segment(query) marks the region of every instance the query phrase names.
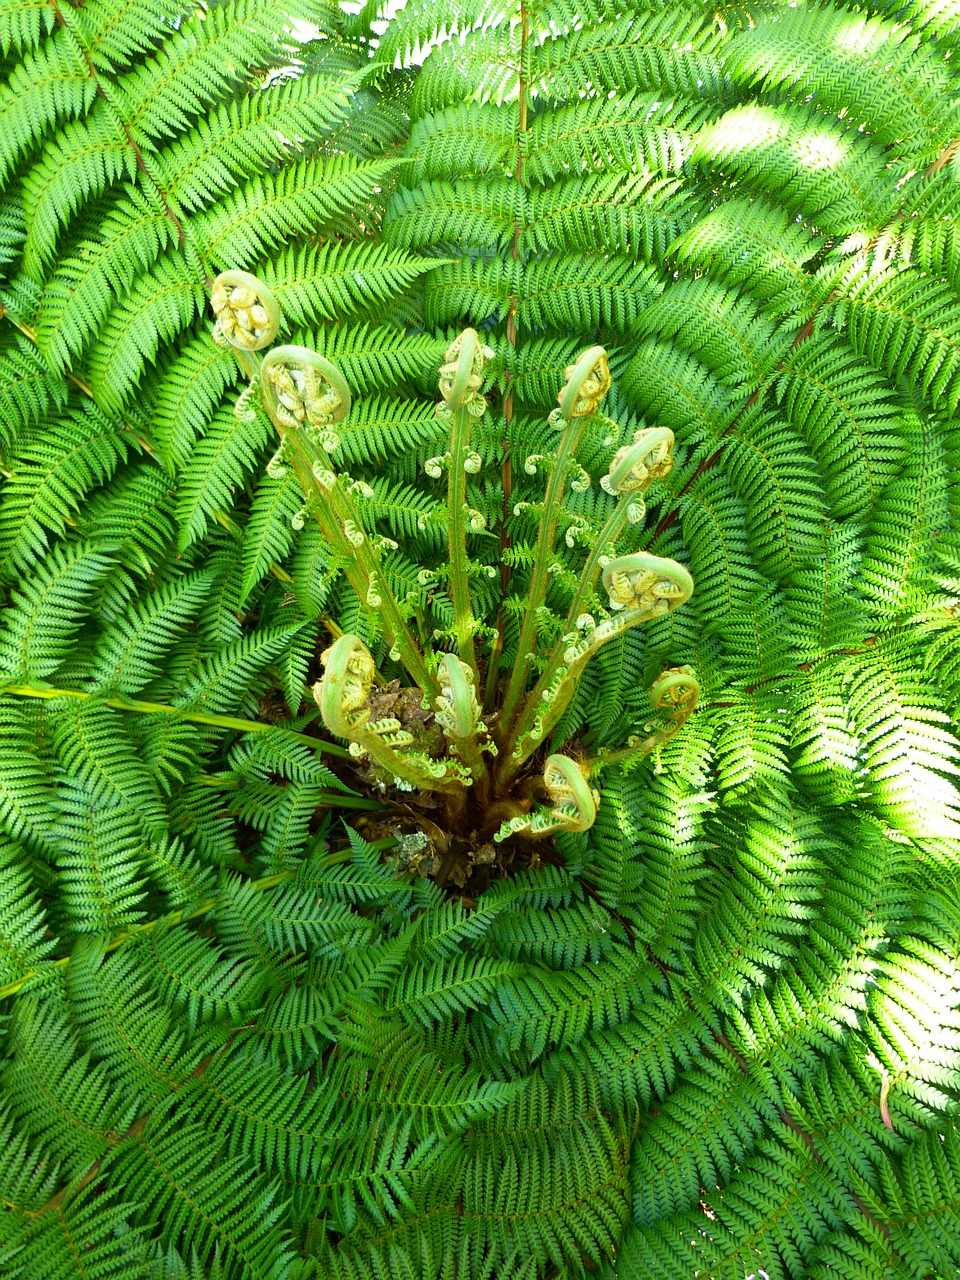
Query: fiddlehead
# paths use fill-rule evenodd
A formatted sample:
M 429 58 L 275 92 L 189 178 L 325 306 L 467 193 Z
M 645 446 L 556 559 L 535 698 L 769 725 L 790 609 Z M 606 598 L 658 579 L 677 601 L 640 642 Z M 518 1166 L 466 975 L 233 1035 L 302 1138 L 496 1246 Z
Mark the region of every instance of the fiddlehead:
M 674 442 L 674 434 L 668 427 L 646 428 L 635 433 L 632 444 L 617 451 L 610 464 L 608 475 L 601 479 L 600 484 L 605 491 L 612 494 L 643 492 L 656 480 L 664 478 L 673 466 L 672 450 Z
M 593 774 L 612 765 L 629 765 L 660 749 L 678 733 L 696 709 L 701 691 L 700 683 L 692 667 L 686 666 L 665 669 L 651 686 L 649 692 L 650 703 L 660 717 L 643 725 L 644 736 L 631 736 L 626 747 L 618 751 L 604 752 L 589 762 L 589 771 Z
M 483 383 L 483 370 L 485 362 L 494 358 L 494 350 L 482 344 L 475 330 L 467 329 L 457 337 L 445 353 L 445 362 L 439 370 L 439 388 L 442 400 L 436 411 L 441 418 L 450 418 L 455 410 L 464 409 L 473 417 L 481 417 L 486 409 L 486 399 L 479 393 Z
M 303 347 L 288 345 L 275 348 L 264 358 L 260 373 L 260 383 L 265 405 L 278 424 L 291 428 L 306 428 L 320 447 L 329 452 L 338 448 L 339 438 L 330 428 L 345 417 L 352 405 L 349 386 L 337 368 L 317 353 Z
M 547 758 L 544 769 L 543 782 L 551 801 L 551 808 L 541 808 L 528 815 L 519 815 L 504 822 L 494 837 L 495 841 L 503 841 L 507 836 L 520 832 L 540 836 L 556 831 L 577 832 L 587 831 L 594 823 L 600 799 L 599 792 L 590 787 L 583 769 L 570 757 L 554 753 Z
M 692 595 L 694 587 L 693 579 L 687 570 L 675 561 L 642 553 L 612 559 L 603 569 L 602 578 L 604 588 L 608 592 L 610 609 L 625 611 L 626 625 L 631 626 L 662 615 L 679 607 Z M 624 629 L 623 623 L 618 629 Z
M 612 382 L 605 349 L 595 345 L 583 352 L 574 364 L 565 369 L 565 385 L 558 394 L 559 409 L 554 411 L 550 419 L 553 425 L 562 427 L 577 418 L 589 416 L 597 412 L 600 402 L 609 390 Z
M 414 738 L 396 718 L 390 716 L 371 723 L 369 701 L 373 688 L 375 669 L 373 658 L 357 635 L 346 633 L 320 656 L 325 669 L 323 677 L 312 689 L 325 725 L 333 733 L 348 740 L 351 755 L 358 759 L 368 754 L 402 788 L 459 791 L 473 780 L 468 771 L 456 761 L 449 759 L 435 759 L 421 752 L 404 750 L 414 744 Z
M 227 270 L 216 277 L 211 290 L 211 305 L 216 317 L 214 339 L 220 344 L 231 346 L 242 352 L 252 352 L 264 349 L 274 340 L 279 330 L 280 309 L 273 294 L 265 284 L 250 273 L 239 270 Z

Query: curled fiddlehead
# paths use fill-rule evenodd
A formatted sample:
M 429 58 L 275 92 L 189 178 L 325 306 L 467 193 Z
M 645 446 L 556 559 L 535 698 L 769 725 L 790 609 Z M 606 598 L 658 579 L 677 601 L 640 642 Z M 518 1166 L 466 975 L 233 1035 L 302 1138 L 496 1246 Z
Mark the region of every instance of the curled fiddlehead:
M 280 310 L 273 294 L 265 284 L 250 273 L 239 270 L 226 270 L 216 278 L 211 289 L 211 305 L 216 317 L 214 337 L 217 342 L 247 352 L 262 350 L 274 340 L 279 330 Z
M 443 399 L 437 409 L 438 417 L 449 418 L 455 410 L 464 409 L 472 417 L 481 417 L 486 409 L 486 399 L 479 393 L 483 383 L 483 364 L 494 357 L 494 351 L 480 342 L 479 336 L 474 329 L 466 329 L 453 342 L 444 355 L 445 362 L 439 370 L 439 389 Z
M 551 801 L 550 808 L 541 808 L 528 815 L 519 815 L 504 822 L 494 837 L 495 841 L 501 841 L 511 834 L 522 831 L 532 835 L 545 835 L 555 831 L 580 832 L 588 830 L 594 823 L 600 800 L 599 792 L 591 788 L 582 767 L 568 756 L 553 753 L 545 762 L 543 782 Z
M 625 610 L 630 619 L 629 625 L 657 617 L 677 608 L 689 599 L 694 589 L 693 579 L 687 570 L 678 562 L 644 553 L 614 558 L 604 567 L 602 577 L 604 587 L 608 593 L 610 607 L 615 610 Z
M 468 738 L 484 727 L 480 719 L 480 709 L 470 668 L 453 654 L 443 653 L 440 658 L 439 675 L 441 694 L 434 702 L 436 718 L 450 738 L 461 740 Z
M 612 765 L 630 765 L 664 746 L 678 733 L 696 709 L 701 691 L 700 684 L 692 667 L 686 665 L 665 669 L 650 687 L 649 696 L 652 707 L 659 713 L 659 718 L 642 725 L 644 736 L 635 735 L 628 738 L 628 745 L 621 750 L 604 752 L 589 762 L 589 771 L 596 772 Z
M 317 353 L 305 347 L 287 345 L 275 348 L 264 358 L 260 373 L 260 388 L 267 408 L 279 425 L 293 428 L 310 427 L 321 433 L 317 442 L 329 451 L 337 447 L 337 436 L 328 429 L 344 418 L 349 411 L 351 400 L 349 386 L 337 368 Z
M 390 716 L 371 723 L 368 701 L 373 688 L 375 664 L 367 648 L 356 635 L 346 633 L 321 655 L 325 675 L 312 689 L 324 723 L 331 732 L 348 740 L 351 754 L 356 758 L 368 755 L 392 777 L 395 783 L 408 789 L 459 790 L 472 780 L 469 774 L 456 760 L 434 759 L 421 752 L 405 750 L 413 744 L 414 738 L 397 719 Z
M 600 346 L 594 346 L 583 352 L 574 364 L 565 369 L 566 383 L 558 395 L 559 407 L 550 417 L 551 424 L 561 427 L 577 418 L 591 415 L 596 412 L 600 402 L 610 388 L 612 382 L 605 349 Z
M 662 479 L 673 466 L 672 450 L 674 442 L 674 434 L 668 427 L 646 428 L 635 433 L 632 444 L 618 450 L 611 462 L 608 475 L 600 479 L 601 487 L 611 494 L 632 493 L 646 490 L 655 480 Z

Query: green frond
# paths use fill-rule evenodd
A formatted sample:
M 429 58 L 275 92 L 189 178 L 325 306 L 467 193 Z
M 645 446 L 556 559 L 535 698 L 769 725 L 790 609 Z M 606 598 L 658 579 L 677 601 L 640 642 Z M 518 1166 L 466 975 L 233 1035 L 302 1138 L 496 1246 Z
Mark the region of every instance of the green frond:
M 21 706 L 7 699 L 0 706 L 0 721 L 3 731 L 0 735 L 0 822 L 6 835 L 48 854 L 50 850 L 47 841 L 50 827 L 56 820 L 54 797 L 48 768 L 38 757 L 39 742 L 36 729 Z
M 729 435 L 730 443 L 725 453 L 726 470 L 735 493 L 745 503 L 747 536 L 754 551 L 754 564 L 771 577 L 788 578 L 815 559 L 821 552 L 824 509 L 818 475 L 812 458 L 799 438 L 778 419 L 757 413 L 743 414 Z
M 355 395 L 361 396 L 396 384 L 403 387 L 413 384 L 419 387 L 426 380 L 432 393 L 432 369 L 441 363 L 446 345 L 445 339 L 419 333 L 393 332 L 373 324 L 358 324 L 350 326 L 331 326 L 308 334 L 302 339 L 304 344 L 333 362 L 342 371 Z M 361 406 L 355 401 L 351 415 L 337 430 L 349 436 L 351 422 Z
M 0 574 L 9 581 L 15 570 L 36 570 L 36 566 L 47 553 L 51 536 L 63 535 L 68 523 L 73 524 L 86 493 L 108 481 L 128 455 L 132 439 L 92 406 L 84 406 L 84 410 L 60 419 L 58 423 L 24 441 L 9 460 L 14 470 L 2 488 L 3 501 L 0 513 Z
M 960 772 L 956 761 L 960 752 L 935 688 L 912 670 L 904 655 L 890 643 L 878 644 L 863 654 L 844 660 L 844 670 L 853 725 L 858 736 L 869 789 L 883 814 L 909 835 L 956 838 L 958 831 L 960 796 L 950 777 Z
M 99 403 L 110 412 L 119 412 L 141 382 L 147 365 L 153 361 L 161 345 L 173 339 L 205 310 L 206 298 L 199 276 L 186 279 L 180 254 L 168 249 L 149 271 L 139 277 L 112 307 L 101 325 L 88 357 L 91 382 Z
M 194 574 L 169 583 L 150 592 L 131 604 L 123 614 L 113 620 L 110 630 L 104 634 L 91 661 L 91 675 L 105 692 L 137 693 L 160 673 L 163 655 L 203 602 L 210 581 L 205 574 Z
M 627 1020 L 631 1011 L 647 997 L 652 968 L 639 960 L 632 950 L 612 946 L 600 967 L 587 966 L 580 972 L 556 972 L 532 970 L 496 991 L 490 1012 L 499 1045 L 506 1051 L 522 1049 L 528 1061 L 536 1061 L 549 1047 L 562 1043 L 573 1047 L 591 1030 L 604 1028 Z
M 43 907 L 34 893 L 28 868 L 25 863 L 23 846 L 0 836 L 0 954 L 0 982 L 7 983 L 44 969 L 48 965 L 47 958 L 56 945 L 47 926 Z
M 254 683 L 268 665 L 275 661 L 304 626 L 301 621 L 283 626 L 252 632 L 225 646 L 202 661 L 196 674 L 184 687 L 177 701 L 179 705 L 214 712 L 236 711 L 250 697 Z
M 907 376 L 935 408 L 942 402 L 951 413 L 960 399 L 960 303 L 950 286 L 933 281 L 918 269 L 905 269 L 865 276 L 855 283 L 837 308 L 854 350 L 893 378 Z
M 179 547 L 182 552 L 206 532 L 211 516 L 230 505 L 234 488 L 240 486 L 260 461 L 261 452 L 268 441 L 269 424 L 264 414 L 258 414 L 252 422 L 239 423 L 231 408 L 223 407 L 216 414 L 203 437 L 193 448 L 188 461 L 184 462 L 178 490 L 177 517 L 179 527 Z
M 804 218 L 827 234 L 862 232 L 868 235 L 879 228 L 890 210 L 893 194 L 886 180 L 883 154 L 860 135 L 847 133 L 804 106 L 747 104 L 733 108 L 698 133 L 691 157 L 692 163 L 720 167 L 736 175 L 744 185 Z
M 118 802 L 131 784 L 129 762 L 119 788 L 99 788 L 113 803 L 102 807 L 95 789 L 69 779 L 58 791 L 59 820 L 51 829 L 51 837 L 56 843 L 61 908 L 64 918 L 61 928 L 79 935 L 90 933 L 102 936 L 143 918 L 145 893 L 143 883 L 143 826 L 136 812 Z
M 565 176 L 566 180 L 530 193 L 530 213 L 517 242 L 524 248 L 532 247 L 539 252 L 548 252 L 558 241 L 591 252 L 600 248 L 614 254 L 655 263 L 664 260 L 668 248 L 692 220 L 695 204 L 676 178 L 663 178 L 647 173 L 634 174 L 618 172 L 611 174 L 587 174 L 577 178 Z
M 545 45 L 533 82 L 539 94 L 548 98 L 572 96 L 587 82 L 599 90 L 641 89 L 697 101 L 702 95 L 717 96 L 726 76 L 714 52 L 716 38 L 710 28 L 710 19 L 698 11 L 688 12 L 679 6 L 669 11 L 618 16 L 604 15 L 607 20 L 586 26 Z
M 9 679 L 25 681 L 44 679 L 53 674 L 66 658 L 83 619 L 85 600 L 109 567 L 110 561 L 103 553 L 81 542 L 55 546 L 46 558 L 14 592 L 12 605 L 5 611 L 0 636 L 0 666 Z
M 29 152 L 48 127 L 57 121 L 74 119 L 89 110 L 96 93 L 96 85 L 68 29 L 60 28 L 34 52 L 27 54 L 0 88 L 0 181 L 5 180 L 20 157 Z
M 410 134 L 409 149 L 414 165 L 414 180 L 417 184 L 458 171 L 476 175 L 488 172 L 498 174 L 508 166 L 516 146 L 512 123 L 506 115 L 492 104 L 470 105 L 457 104 L 445 109 L 421 116 L 413 122 Z
M 220 195 L 235 188 L 241 179 L 295 155 L 296 139 L 324 133 L 346 114 L 356 78 L 310 74 L 272 86 L 270 92 L 254 91 L 198 118 L 192 129 L 177 137 L 162 152 L 161 162 L 170 197 L 184 210 L 193 211 L 209 204 Z
M 51 709 L 54 723 L 51 735 L 58 760 L 70 780 L 99 812 L 117 809 L 118 822 L 127 814 L 136 821 L 159 830 L 165 825 L 166 816 L 160 792 L 151 773 L 135 756 L 122 713 L 99 705 L 93 700 L 82 702 L 72 699 L 54 700 Z
M 158 0 L 142 0 L 134 7 L 125 0 L 102 0 L 89 10 L 70 15 L 70 21 L 66 23 L 76 42 L 89 56 L 92 64 L 100 70 L 110 70 L 113 64 L 125 61 L 135 54 L 150 50 L 158 38 L 165 34 L 168 18 L 167 12 Z
M 243 1160 L 222 1158 L 217 1148 L 202 1140 L 203 1129 L 173 1117 L 164 1121 L 162 1115 L 152 1120 L 134 1137 L 109 1156 L 108 1169 L 119 1185 L 135 1185 L 144 1188 L 144 1220 L 162 1222 L 160 1238 L 169 1244 L 176 1240 L 184 1250 L 194 1250 L 201 1263 L 218 1260 L 224 1280 L 266 1280 L 289 1263 L 289 1247 L 278 1222 L 282 1208 L 275 1187 Z M 235 1203 L 235 1187 L 240 1179 L 246 1188 L 242 1206 Z
M 388 1008 L 413 1022 L 426 1026 L 466 1010 L 487 1004 L 502 980 L 519 976 L 521 968 L 508 961 L 480 956 L 459 955 L 448 961 L 441 960 L 418 968 L 409 967 L 391 993 Z
M 274 293 L 288 323 L 306 325 L 322 320 L 336 320 L 367 312 L 378 304 L 393 301 L 397 293 L 437 264 L 435 260 L 419 259 L 391 247 L 366 243 L 346 244 L 329 242 L 319 248 L 291 248 L 263 268 L 263 280 Z
M 734 197 L 701 214 L 675 241 L 670 252 L 681 264 L 735 287 L 739 286 L 763 302 L 774 316 L 812 310 L 816 282 L 804 266 L 815 258 L 824 241 L 808 233 L 789 213 L 764 199 Z
M 11 48 L 21 51 L 35 49 L 44 35 L 48 35 L 54 24 L 55 17 L 53 8 L 44 0 L 33 0 L 25 5 L 18 0 L 6 0 L 0 8 L 0 50 L 6 58 Z
M 532 183 L 547 184 L 571 175 L 611 170 L 661 176 L 679 172 L 691 148 L 693 131 L 703 114 L 698 105 L 664 102 L 659 94 L 632 94 L 627 92 L 611 102 L 606 96 L 591 98 L 537 115 L 532 121 L 525 160 L 526 176 Z
M 15 446 L 23 428 L 33 428 L 52 411 L 62 411 L 67 401 L 67 387 L 63 378 L 49 370 L 35 348 L 18 336 L 15 343 L 0 352 L 0 447 Z
M 97 334 L 109 311 L 112 292 L 125 293 L 144 270 L 151 268 L 165 250 L 174 248 L 177 229 L 156 193 L 127 184 L 124 197 L 71 248 L 66 250 L 44 286 L 38 329 L 38 344 L 49 361 L 60 366 L 71 363 Z
M 211 11 L 196 11 L 181 25 L 175 36 L 166 40 L 158 52 L 124 78 L 124 107 L 138 134 L 151 140 L 181 135 L 200 111 L 247 80 L 256 71 L 269 65 L 279 52 L 276 39 L 277 27 L 285 21 L 274 0 L 231 0 Z
M 146 464 L 125 469 L 104 489 L 88 498 L 79 515 L 78 525 L 82 534 L 93 542 L 111 546 L 113 559 L 140 576 L 148 575 L 171 547 L 174 535 L 174 493 L 169 479 L 158 466 Z
M 66 971 L 67 999 L 80 1042 L 106 1068 L 120 1099 L 136 1099 L 145 1111 L 185 1081 L 204 1056 L 209 1042 L 195 1036 L 193 1045 L 187 1051 L 185 1032 L 150 990 L 150 985 L 132 952 L 116 952 L 105 959 L 103 941 L 83 936 L 76 944 Z
M 131 1220 L 137 1207 L 128 1201 L 98 1195 L 94 1189 L 85 1189 L 77 1195 L 57 1203 L 53 1209 L 33 1219 L 23 1232 L 21 1249 L 10 1262 L 12 1277 L 23 1280 L 40 1271 L 51 1280 L 74 1280 L 78 1273 L 78 1240 L 83 1244 L 82 1264 L 91 1273 L 112 1280 L 148 1280 L 147 1260 L 147 1239 L 139 1230 L 131 1229 Z
M 193 215 L 191 229 L 203 247 L 204 260 L 212 271 L 252 265 L 287 242 L 292 236 L 320 228 L 371 198 L 397 165 L 391 160 L 364 161 L 342 155 L 306 160 L 280 170 L 279 174 L 252 178 L 243 187 L 221 199 L 211 211 Z
M 724 47 L 724 66 L 736 83 L 781 89 L 800 102 L 813 98 L 824 112 L 841 113 L 850 129 L 863 128 L 880 142 L 901 149 L 919 165 L 928 163 L 959 130 L 954 91 L 940 50 L 909 28 L 877 16 L 866 16 L 838 6 L 831 5 L 782 10 L 774 21 L 738 35 Z M 904 75 L 910 79 L 910 93 L 903 93 Z
M 355 402 L 349 416 L 338 428 L 341 444 L 339 450 L 347 463 L 381 464 L 401 450 L 408 453 L 421 450 L 423 446 L 438 445 L 445 439 L 444 427 L 438 423 L 433 403 L 418 404 L 384 397 L 368 397 Z
M 113 1097 L 112 1083 L 107 1073 L 86 1054 L 80 1055 L 63 1005 L 54 998 L 41 1002 L 34 996 L 25 996 L 18 1004 L 15 1019 L 10 1032 L 13 1061 L 4 1076 L 3 1084 L 26 1130 L 62 1162 L 62 1167 L 70 1178 L 82 1176 L 93 1162 L 103 1156 L 118 1134 L 124 1133 L 136 1117 L 136 1106 Z
M 291 471 L 280 480 L 265 474 L 261 479 L 253 496 L 243 538 L 243 574 L 240 586 L 239 605 L 245 604 L 254 588 L 270 570 L 271 565 L 285 559 L 296 539 L 296 533 L 292 522 L 303 505 L 303 492 Z
M 526 221 L 526 192 L 508 179 L 490 176 L 477 180 L 463 178 L 455 183 L 434 181 L 395 193 L 387 207 L 386 243 L 410 250 L 423 249 L 435 244 L 454 246 L 464 249 L 485 245 L 498 246 L 501 250 L 511 243 L 516 223 Z
M 33 167 L 23 183 L 24 211 L 29 229 L 23 251 L 24 270 L 40 282 L 43 272 L 54 255 L 61 230 L 84 204 L 103 193 L 109 186 L 123 178 L 131 180 L 136 176 L 135 156 L 120 122 L 107 107 L 103 112 L 95 108 L 88 120 L 65 125 L 57 139 L 45 145 L 43 159 Z

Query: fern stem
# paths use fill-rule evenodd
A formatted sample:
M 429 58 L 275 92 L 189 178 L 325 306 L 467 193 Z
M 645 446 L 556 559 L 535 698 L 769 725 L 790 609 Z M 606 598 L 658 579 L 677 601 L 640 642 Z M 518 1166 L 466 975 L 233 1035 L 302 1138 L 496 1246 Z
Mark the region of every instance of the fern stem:
M 474 641 L 474 635 L 476 624 L 469 587 L 469 571 L 466 538 L 468 508 L 466 499 L 467 489 L 467 476 L 465 464 L 469 450 L 472 419 L 467 409 L 461 407 L 453 410 L 451 437 L 451 461 L 448 473 L 448 501 L 449 513 L 448 536 L 451 593 L 455 616 L 454 627 L 459 656 L 479 679 Z
M 513 667 L 501 710 L 501 731 L 508 734 L 526 683 L 529 659 L 535 651 L 538 632 L 538 612 L 546 598 L 556 535 L 570 459 L 574 457 L 584 431 L 584 419 L 578 418 L 571 422 L 563 432 L 545 494 L 544 513 L 539 526 L 533 572 L 526 599 L 516 661 Z
M 318 808 L 324 807 L 376 811 L 382 811 L 384 804 L 350 791 L 340 792 L 317 791 L 314 797 Z M 243 784 L 242 779 L 235 776 L 212 774 L 200 774 L 193 779 L 199 785 L 218 790 L 240 790 Z
M 118 710 L 149 714 L 164 714 L 193 723 L 204 724 L 240 732 L 269 732 L 277 729 L 276 725 L 234 717 L 207 713 L 191 712 L 175 706 L 123 698 L 96 699 L 100 704 Z M 56 688 L 39 688 L 23 685 L 6 685 L 0 692 L 22 697 L 49 699 L 62 697 L 83 700 L 97 697 L 93 694 L 75 690 Z M 293 740 L 326 754 L 349 759 L 350 752 L 336 744 L 301 733 L 285 730 Z
M 338 475 L 330 489 L 322 490 L 314 476 L 314 463 L 334 475 L 331 462 L 325 452 L 301 433 L 277 426 L 287 445 L 289 457 L 305 494 L 314 500 L 311 509 L 329 543 L 343 562 L 345 575 L 362 603 L 367 602 L 375 584 L 379 602 L 375 607 L 384 636 L 415 683 L 428 698 L 436 697 L 440 690 L 437 678 L 428 668 L 415 638 L 401 612 L 400 607 L 388 584 L 379 556 L 363 526 L 358 510 Z M 353 527 L 360 542 L 349 542 L 345 530 Z

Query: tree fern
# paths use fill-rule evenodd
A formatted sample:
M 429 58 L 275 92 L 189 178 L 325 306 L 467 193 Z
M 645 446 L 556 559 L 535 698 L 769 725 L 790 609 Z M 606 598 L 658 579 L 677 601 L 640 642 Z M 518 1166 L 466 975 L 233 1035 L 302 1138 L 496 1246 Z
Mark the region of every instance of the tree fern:
M 956 12 L 945 4 L 744 6 L 369 4 L 91 0 L 78 6 L 0 2 L 0 1026 L 0 1271 L 16 1280 L 97 1276 L 139 1280 L 569 1280 L 577 1277 L 945 1280 L 957 1272 L 958 902 L 958 268 Z M 650 564 L 660 596 L 636 606 Z

